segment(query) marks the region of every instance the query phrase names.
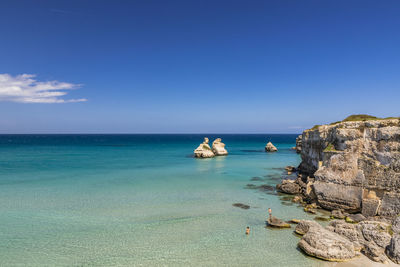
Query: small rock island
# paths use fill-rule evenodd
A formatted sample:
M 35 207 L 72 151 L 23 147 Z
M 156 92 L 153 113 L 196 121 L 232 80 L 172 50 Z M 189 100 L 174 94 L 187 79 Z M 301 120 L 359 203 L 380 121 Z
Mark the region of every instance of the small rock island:
M 225 145 L 220 138 L 215 139 L 213 143 L 212 144 L 212 149 L 209 145 L 209 139 L 205 136 L 203 143 L 198 146 L 194 151 L 194 154 L 196 158 L 210 158 L 216 156 L 224 156 L 228 154 L 227 150 L 225 149 Z
M 269 141 L 265 147 L 265 151 L 268 152 L 275 152 L 279 150 L 270 142 Z

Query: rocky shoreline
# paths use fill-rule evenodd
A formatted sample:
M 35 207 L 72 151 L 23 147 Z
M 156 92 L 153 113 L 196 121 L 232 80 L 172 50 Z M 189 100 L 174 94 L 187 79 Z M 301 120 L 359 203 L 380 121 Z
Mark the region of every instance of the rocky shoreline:
M 293 201 L 302 204 L 305 212 L 314 213 L 319 209 L 331 212 L 329 224 L 325 227 L 314 221 L 300 221 L 295 231 L 303 236 L 298 245 L 306 254 L 328 261 L 345 261 L 350 260 L 363 254 L 373 261 L 383 263 L 388 263 L 392 262 L 400 264 L 400 200 L 400 121 L 397 117 L 390 119 L 376 119 L 357 121 L 346 120 L 328 125 L 317 126 L 305 131 L 296 140 L 296 152 L 301 154 L 302 161 L 298 168 L 287 166 L 288 175 L 295 172 L 298 178 L 291 179 L 285 179 L 277 186 L 277 190 L 286 194 L 294 195 Z

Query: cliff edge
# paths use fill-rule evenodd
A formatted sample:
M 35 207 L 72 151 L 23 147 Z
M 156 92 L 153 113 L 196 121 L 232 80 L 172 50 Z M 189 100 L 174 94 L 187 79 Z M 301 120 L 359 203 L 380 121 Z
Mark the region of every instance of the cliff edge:
M 400 118 L 381 119 L 365 115 L 349 116 L 343 121 L 327 125 L 315 126 L 311 129 L 304 131 L 301 137 L 301 155 L 302 161 L 299 167 L 303 182 L 307 183 L 312 191 L 308 193 L 322 207 L 329 210 L 340 209 L 350 212 L 360 212 L 367 217 L 376 216 L 391 217 L 400 214 Z

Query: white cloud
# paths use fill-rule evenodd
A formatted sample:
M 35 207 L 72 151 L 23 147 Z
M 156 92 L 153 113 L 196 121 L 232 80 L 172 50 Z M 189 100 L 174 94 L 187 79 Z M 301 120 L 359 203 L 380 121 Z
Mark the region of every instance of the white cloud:
M 80 84 L 75 84 L 56 81 L 50 81 L 40 82 L 35 79 L 36 75 L 24 74 L 13 76 L 9 74 L 0 74 L 0 101 L 4 101 L 24 103 L 58 103 L 81 102 L 88 100 L 84 98 L 78 99 L 62 99 L 63 96 L 67 95 L 67 90 L 72 90 L 80 87 Z

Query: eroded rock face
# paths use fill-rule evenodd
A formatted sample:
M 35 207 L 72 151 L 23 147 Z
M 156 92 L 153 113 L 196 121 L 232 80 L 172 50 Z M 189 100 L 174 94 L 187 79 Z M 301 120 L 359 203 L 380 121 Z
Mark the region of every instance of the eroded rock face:
M 287 223 L 273 216 L 269 217 L 271 218 L 268 218 L 267 222 L 268 226 L 278 228 L 291 228 L 290 224 Z
M 340 209 L 350 212 L 362 212 L 365 217 L 379 216 L 392 217 L 400 213 L 400 119 L 387 119 L 385 120 L 357 121 L 342 122 L 331 125 L 322 125 L 303 132 L 301 143 L 301 153 L 302 161 L 299 168 L 303 174 L 316 177 L 313 185 L 314 193 L 318 203 L 322 207 L 329 210 Z
M 321 227 L 310 227 L 308 231 L 302 238 L 299 242 L 298 245 L 304 252 L 311 256 L 330 261 L 344 261 L 349 260 L 353 258 L 357 255 L 354 247 L 351 241 L 333 232 L 328 230 Z
M 299 221 L 295 229 L 295 232 L 298 234 L 302 235 L 306 234 L 309 230 L 310 228 L 315 227 L 322 227 L 321 225 L 314 221 L 308 220 L 303 220 Z
M 213 153 L 217 156 L 223 156 L 228 154 L 227 150 L 225 148 L 225 144 L 223 143 L 222 142 L 221 138 L 216 138 L 212 144 L 212 149 Z
M 364 239 L 368 241 L 372 241 L 378 246 L 384 249 L 385 248 L 389 245 L 391 239 L 391 235 L 388 233 L 389 225 L 383 222 L 373 221 L 364 221 L 359 223 Z
M 398 235 L 393 236 L 388 247 L 387 246 L 386 252 L 387 256 L 394 262 L 398 264 L 400 264 L 400 235 L 396 234 Z
M 208 143 L 209 143 L 209 140 L 206 136 L 204 139 L 204 142 L 197 147 L 194 151 L 195 157 L 200 158 L 208 158 L 213 157 L 215 156 L 213 152 Z
M 363 250 L 363 252 L 367 257 L 376 262 L 384 263 L 385 264 L 389 263 L 389 261 L 385 253 L 384 249 L 378 246 L 373 242 L 368 242 L 364 245 Z
M 365 242 L 361 231 L 358 225 L 351 224 L 344 222 L 346 221 L 338 220 L 334 220 L 329 223 L 329 226 L 331 226 L 332 231 L 340 235 L 345 237 L 350 241 L 354 244 L 353 245 L 357 251 L 361 250 Z
M 269 141 L 265 147 L 265 151 L 268 152 L 275 152 L 279 150 L 270 142 Z
M 299 135 L 296 139 L 296 145 L 295 147 L 296 153 L 301 153 L 302 141 L 302 135 Z

